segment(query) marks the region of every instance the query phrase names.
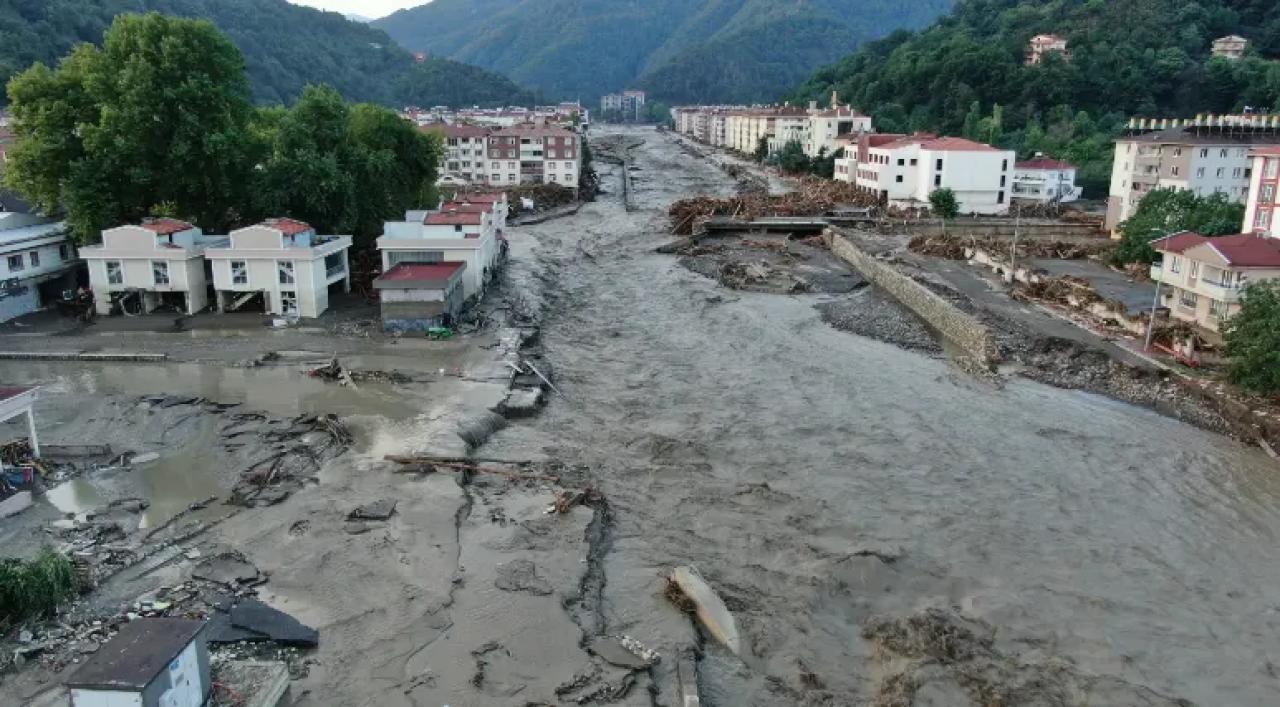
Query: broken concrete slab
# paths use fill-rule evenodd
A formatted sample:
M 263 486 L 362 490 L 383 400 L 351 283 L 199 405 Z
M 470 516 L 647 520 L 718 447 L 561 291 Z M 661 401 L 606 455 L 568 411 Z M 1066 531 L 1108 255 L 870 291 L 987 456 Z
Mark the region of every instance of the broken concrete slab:
M 224 553 L 209 558 L 197 564 L 193 572 L 193 577 L 231 587 L 257 583 L 261 577 L 258 568 L 243 557 L 237 553 Z
M 397 503 L 395 499 L 382 499 L 372 503 L 366 504 L 358 507 L 348 514 L 348 520 L 363 520 L 384 521 L 390 518 L 394 514 Z
M 535 563 L 526 559 L 517 559 L 503 565 L 498 566 L 496 572 L 495 586 L 505 591 L 518 592 L 524 592 L 540 596 L 550 595 L 554 590 L 548 581 L 537 575 Z
M 30 491 L 19 491 L 0 502 L 0 518 L 6 518 L 21 512 L 32 506 L 32 495 Z
M 306 626 L 290 615 L 271 607 L 256 599 L 244 599 L 231 608 L 229 615 L 230 623 L 233 628 L 265 636 L 266 640 L 270 640 L 283 645 L 310 648 L 318 645 L 319 634 L 316 629 Z
M 616 666 L 634 670 L 643 670 L 651 666 L 659 660 L 659 654 L 647 648 L 637 640 L 628 636 L 605 636 L 594 637 L 587 646 L 590 651 L 604 660 Z
M 701 624 L 713 638 L 729 649 L 736 655 L 741 655 L 741 641 L 734 617 L 720 597 L 692 566 L 682 566 L 674 569 L 670 576 L 670 581 L 674 583 L 693 605 L 695 613 Z
M 533 388 L 515 388 L 511 390 L 506 398 L 498 406 L 495 411 L 506 418 L 517 418 L 528 417 L 536 414 L 544 402 L 545 392 L 540 386 Z

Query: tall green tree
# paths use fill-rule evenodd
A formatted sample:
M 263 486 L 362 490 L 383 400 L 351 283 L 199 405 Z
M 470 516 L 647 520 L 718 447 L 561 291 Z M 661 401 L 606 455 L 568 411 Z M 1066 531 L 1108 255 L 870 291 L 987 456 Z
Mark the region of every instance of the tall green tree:
M 1244 220 L 1245 205 L 1229 201 L 1225 194 L 1214 194 L 1201 197 L 1190 191 L 1171 189 L 1155 189 L 1142 198 L 1134 215 L 1120 225 L 1121 241 L 1112 258 L 1114 264 L 1136 263 L 1151 263 L 1157 255 L 1150 245 L 1151 241 L 1169 234 L 1187 230 L 1210 236 L 1238 233 Z
M 208 22 L 172 18 L 154 14 L 118 16 L 107 32 L 101 49 L 81 45 L 54 70 L 38 64 L 15 78 L 8 87 L 17 138 L 6 172 L 7 183 L 49 211 L 64 207 L 75 235 L 83 242 L 93 240 L 100 229 L 146 216 L 159 204 L 170 204 L 178 215 L 214 228 L 234 221 L 248 185 L 253 156 L 246 130 L 252 113 L 241 53 Z
M 943 187 L 935 190 L 929 194 L 929 200 L 933 213 L 937 216 L 944 219 L 952 219 L 959 215 L 959 202 L 953 190 L 947 187 Z
M 1269 394 L 1280 392 L 1280 280 L 1267 280 L 1249 285 L 1242 294 L 1240 311 L 1228 320 L 1224 333 L 1227 354 L 1229 358 L 1228 376 L 1231 381 L 1254 391 Z

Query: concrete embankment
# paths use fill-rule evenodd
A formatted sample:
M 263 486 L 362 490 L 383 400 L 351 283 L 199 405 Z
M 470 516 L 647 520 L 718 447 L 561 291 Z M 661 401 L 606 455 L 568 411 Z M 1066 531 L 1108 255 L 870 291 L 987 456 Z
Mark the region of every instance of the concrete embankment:
M 834 254 L 850 264 L 869 280 L 887 292 L 981 365 L 989 367 L 999 362 L 1000 357 L 995 338 L 990 329 L 976 318 L 966 313 L 891 265 L 878 259 L 860 247 L 837 229 L 829 228 L 824 233 L 824 238 Z
M 103 362 L 158 362 L 167 360 L 167 353 L 125 352 L 35 352 L 13 351 L 0 351 L 0 360 L 66 361 Z

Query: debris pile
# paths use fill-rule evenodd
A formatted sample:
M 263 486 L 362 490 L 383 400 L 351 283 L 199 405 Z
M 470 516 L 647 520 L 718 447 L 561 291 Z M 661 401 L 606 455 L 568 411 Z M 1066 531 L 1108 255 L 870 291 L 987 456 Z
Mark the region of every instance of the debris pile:
M 383 371 L 379 370 L 359 371 L 346 369 L 335 355 L 328 363 L 311 369 L 306 372 L 308 376 L 331 382 L 336 382 L 345 386 L 353 386 L 357 383 L 372 382 L 381 382 L 399 384 L 412 382 L 412 377 L 396 371 Z
M 919 235 L 909 240 L 908 247 L 914 253 L 955 260 L 967 259 L 966 249 L 982 250 L 993 255 L 1004 255 L 1009 253 L 1012 246 L 1012 239 L 966 237 L 951 235 Z M 1025 238 L 1018 240 L 1017 255 L 1021 258 L 1082 259 L 1103 256 L 1116 246 L 1108 240 L 1084 241 L 1067 241 Z
M 728 198 L 696 197 L 675 201 L 668 211 L 676 235 L 690 235 L 700 230 L 701 226 L 712 217 L 721 216 L 749 219 L 771 216 L 814 216 L 821 215 L 839 206 L 873 207 L 877 205 L 876 197 L 859 191 L 851 183 L 808 177 L 800 180 L 796 190 L 783 195 L 769 195 L 765 193 L 753 193 Z
M 273 423 L 258 413 L 230 415 L 230 423 L 221 431 L 224 439 L 245 434 L 255 434 L 274 447 L 271 454 L 248 465 L 240 474 L 240 479 L 233 488 L 229 503 L 249 507 L 257 507 L 277 504 L 314 477 L 324 462 L 345 452 L 352 445 L 353 438 L 344 423 L 334 414 L 304 414 L 282 423 Z

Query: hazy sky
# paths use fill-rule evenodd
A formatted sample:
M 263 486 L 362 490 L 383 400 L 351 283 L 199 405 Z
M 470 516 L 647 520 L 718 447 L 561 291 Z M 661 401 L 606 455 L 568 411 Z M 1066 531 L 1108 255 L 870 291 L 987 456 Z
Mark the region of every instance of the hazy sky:
M 289 0 L 296 4 L 312 6 L 317 8 L 345 13 L 352 13 L 371 18 L 377 18 L 385 16 L 399 9 L 424 4 L 429 0 Z

